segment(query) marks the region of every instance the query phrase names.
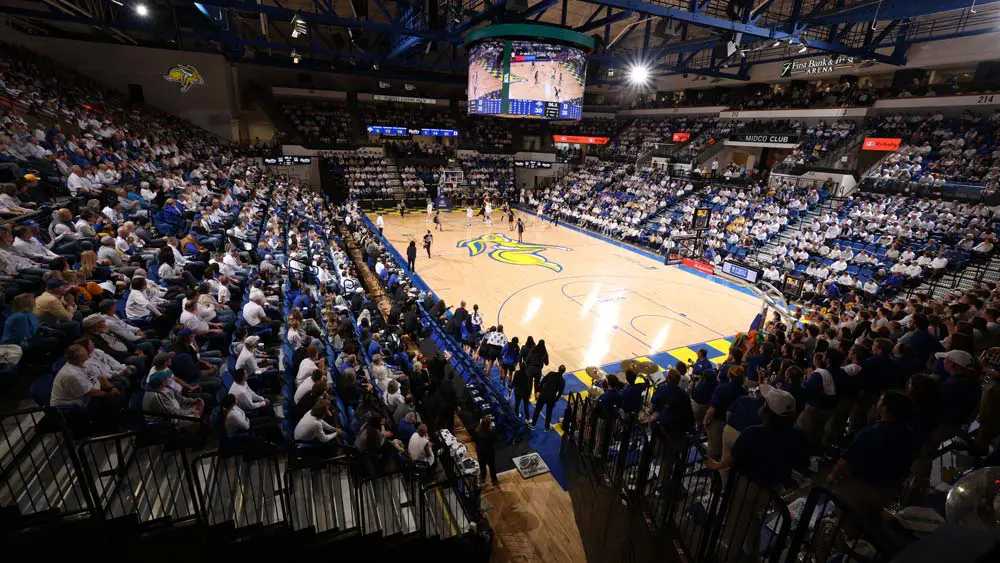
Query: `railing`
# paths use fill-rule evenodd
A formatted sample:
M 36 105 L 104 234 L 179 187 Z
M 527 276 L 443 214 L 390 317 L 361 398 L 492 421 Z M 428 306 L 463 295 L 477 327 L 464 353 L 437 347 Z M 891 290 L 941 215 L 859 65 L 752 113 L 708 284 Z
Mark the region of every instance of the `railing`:
M 2 437 L 0 441 L 0 524 L 7 530 L 75 517 L 95 515 L 94 504 L 85 480 L 81 462 L 74 449 L 71 436 L 60 412 L 53 408 L 34 408 L 19 411 L 0 417 Z
M 672 438 L 658 431 L 651 432 L 632 415 L 607 411 L 582 394 L 569 396 L 563 422 L 563 449 L 576 449 L 584 473 L 590 474 L 595 485 L 610 488 L 631 510 L 640 512 L 651 532 L 671 534 L 686 560 L 696 563 L 776 563 L 794 561 L 813 563 L 832 560 L 833 556 L 861 554 L 878 563 L 890 560 L 902 547 L 874 532 L 834 493 L 822 488 L 813 489 L 808 496 L 793 503 L 794 515 L 778 491 L 732 470 L 719 473 L 705 466 L 706 452 L 698 437 Z
M 340 447 L 291 453 L 271 452 L 260 455 L 225 455 L 214 450 L 192 457 L 189 439 L 177 439 L 189 435 L 179 431 L 168 433 L 143 428 L 74 442 L 59 410 L 35 408 L 0 416 L 0 525 L 8 531 L 40 526 L 71 518 L 110 522 L 129 521 L 139 525 L 137 533 L 184 524 L 198 523 L 232 540 L 240 540 L 267 529 L 285 529 L 330 538 L 343 534 L 418 535 L 447 538 L 464 536 L 475 530 L 479 517 L 479 489 L 474 476 L 459 476 L 431 485 L 421 485 L 421 474 L 408 465 L 399 471 L 362 478 L 357 473 L 360 459 L 352 447 Z

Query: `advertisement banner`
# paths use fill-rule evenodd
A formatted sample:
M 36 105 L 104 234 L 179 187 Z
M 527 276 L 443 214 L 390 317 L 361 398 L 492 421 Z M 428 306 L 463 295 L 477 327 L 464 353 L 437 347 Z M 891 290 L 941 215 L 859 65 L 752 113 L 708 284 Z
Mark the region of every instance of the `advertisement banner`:
M 611 140 L 607 137 L 573 136 L 569 135 L 553 135 L 553 141 L 557 143 L 586 144 L 591 144 L 602 145 L 606 144 Z
M 804 59 L 794 60 L 783 62 L 780 77 L 785 78 L 796 75 L 805 74 L 827 74 L 831 73 L 854 66 L 858 59 L 854 57 L 842 55 L 836 55 L 832 56 L 821 56 Z
M 770 134 L 753 134 L 735 133 L 729 135 L 728 139 L 735 142 L 748 143 L 775 144 L 797 144 L 799 140 L 798 136 L 785 134 L 778 135 Z
M 377 101 L 385 101 L 414 104 L 435 105 L 437 104 L 436 99 L 432 99 L 416 97 L 401 96 L 376 94 L 372 98 Z
M 689 141 L 691 136 L 690 132 L 675 132 L 672 136 L 672 142 L 677 143 L 681 143 Z
M 714 275 L 714 269 L 712 265 L 702 260 L 694 260 L 685 258 L 681 261 L 681 265 L 685 266 L 706 274 Z
M 900 147 L 902 142 L 902 138 L 864 138 L 862 150 L 867 151 L 897 151 Z

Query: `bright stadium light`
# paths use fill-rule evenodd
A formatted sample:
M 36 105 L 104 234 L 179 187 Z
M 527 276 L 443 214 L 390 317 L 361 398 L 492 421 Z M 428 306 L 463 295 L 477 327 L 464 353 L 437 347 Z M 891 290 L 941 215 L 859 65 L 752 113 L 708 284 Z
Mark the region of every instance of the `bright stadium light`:
M 650 71 L 649 67 L 643 64 L 635 64 L 630 67 L 628 73 L 628 82 L 634 85 L 645 85 L 650 80 Z
M 135 11 L 137 15 L 141 17 L 145 17 L 149 15 L 149 8 L 144 4 L 140 3 L 135 6 Z

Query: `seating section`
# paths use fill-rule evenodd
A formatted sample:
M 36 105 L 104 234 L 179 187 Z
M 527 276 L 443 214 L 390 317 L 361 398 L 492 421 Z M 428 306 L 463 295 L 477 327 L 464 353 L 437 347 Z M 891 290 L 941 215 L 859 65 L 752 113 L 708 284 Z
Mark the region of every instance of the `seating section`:
M 448 109 L 418 104 L 411 104 L 388 102 L 362 106 L 361 110 L 364 126 L 377 125 L 384 126 L 405 127 L 413 129 L 428 128 L 457 129 L 456 119 Z
M 348 145 L 355 139 L 357 130 L 350 113 L 346 102 L 325 100 L 288 99 L 280 101 L 283 114 L 294 126 L 297 132 L 306 143 L 328 145 Z
M 908 184 L 942 186 L 951 183 L 984 185 L 995 190 L 999 176 L 1000 138 L 997 134 L 1000 112 L 989 115 L 967 112 L 958 117 L 946 117 L 939 112 L 929 116 L 918 114 L 889 116 L 875 123 L 877 135 L 904 138 L 904 144 L 897 152 L 891 153 L 869 174 L 879 184 Z
M 482 154 L 476 157 L 466 157 L 461 160 L 461 166 L 463 170 L 463 183 L 480 194 L 491 194 L 505 199 L 514 196 L 515 185 L 513 157 L 505 155 L 488 155 Z

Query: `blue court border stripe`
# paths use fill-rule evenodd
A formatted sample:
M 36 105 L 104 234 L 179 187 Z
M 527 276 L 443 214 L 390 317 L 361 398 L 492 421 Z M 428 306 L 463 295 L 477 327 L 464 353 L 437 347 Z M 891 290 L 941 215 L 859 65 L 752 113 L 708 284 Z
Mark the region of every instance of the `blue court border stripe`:
M 663 256 L 647 251 L 623 242 L 582 228 L 567 222 L 562 222 L 558 226 L 568 228 L 575 231 L 658 262 L 663 265 Z M 678 264 L 674 266 L 688 273 L 750 296 L 756 299 L 757 295 L 747 288 L 724 279 L 718 276 L 705 273 L 683 265 Z M 541 218 L 552 220 L 549 218 L 540 216 L 535 212 L 516 206 L 521 212 Z

